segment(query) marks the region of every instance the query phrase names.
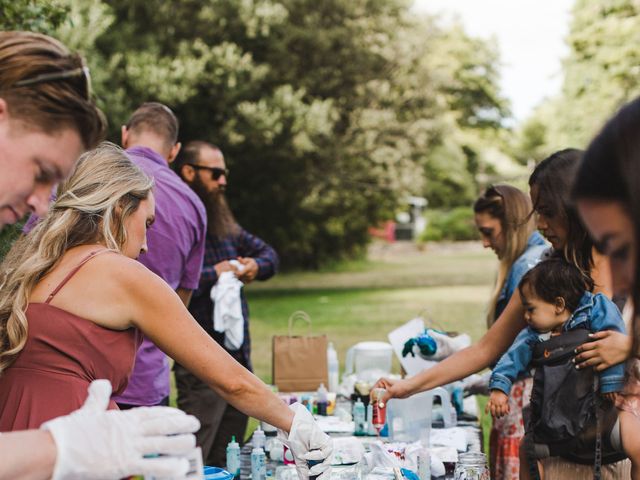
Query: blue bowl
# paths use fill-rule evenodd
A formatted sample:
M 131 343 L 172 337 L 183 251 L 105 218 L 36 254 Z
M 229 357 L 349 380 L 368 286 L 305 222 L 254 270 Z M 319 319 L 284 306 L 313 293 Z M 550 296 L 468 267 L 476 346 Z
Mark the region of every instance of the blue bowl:
M 218 467 L 204 466 L 203 472 L 204 476 L 204 480 L 233 480 L 234 476 L 227 471 L 223 469 Z

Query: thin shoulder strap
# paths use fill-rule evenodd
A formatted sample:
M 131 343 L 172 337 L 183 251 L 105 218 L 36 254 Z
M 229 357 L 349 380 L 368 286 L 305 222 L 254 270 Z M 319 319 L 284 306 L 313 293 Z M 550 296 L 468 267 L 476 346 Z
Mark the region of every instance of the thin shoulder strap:
M 101 253 L 113 251 L 114 250 L 106 249 L 94 251 L 88 255 L 76 266 L 71 270 L 54 290 L 50 294 L 45 302 L 46 304 L 50 303 L 50 302 L 59 291 L 80 268 L 90 260 Z

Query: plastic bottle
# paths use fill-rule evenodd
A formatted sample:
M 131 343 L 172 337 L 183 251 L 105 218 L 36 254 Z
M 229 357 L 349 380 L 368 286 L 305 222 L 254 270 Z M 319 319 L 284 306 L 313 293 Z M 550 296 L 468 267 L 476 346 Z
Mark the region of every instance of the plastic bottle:
M 364 403 L 358 398 L 353 407 L 354 431 L 354 435 L 359 436 L 366 435 L 368 430 L 367 425 L 366 416 L 366 412 Z
M 264 449 L 266 443 L 266 439 L 264 431 L 263 431 L 259 428 L 257 428 L 254 432 L 252 438 L 252 444 L 254 448 L 262 448 Z
M 323 416 L 327 416 L 327 404 L 328 406 L 327 389 L 322 382 L 317 391 L 317 414 Z
M 263 448 L 253 448 L 251 455 L 251 476 L 252 480 L 266 480 L 266 457 Z
M 366 417 L 366 433 L 369 435 L 376 435 L 376 432 L 372 422 L 373 416 L 373 407 L 372 403 L 367 404 Z
M 232 436 L 232 439 L 227 446 L 226 453 L 226 467 L 229 472 L 236 478 L 240 478 L 240 446 L 236 441 L 235 436 Z
M 333 392 L 337 392 L 338 387 L 339 383 L 339 365 L 337 353 L 334 347 L 332 342 L 329 342 L 327 350 L 328 374 L 328 391 Z
M 386 392 L 385 388 L 374 388 L 371 393 L 371 397 L 373 405 L 372 419 L 372 423 L 375 429 L 377 434 L 379 435 L 386 422 L 386 404 L 381 400 Z
M 431 464 L 430 453 L 427 448 L 423 448 L 418 451 L 417 460 L 417 465 L 418 475 L 421 480 L 431 480 Z

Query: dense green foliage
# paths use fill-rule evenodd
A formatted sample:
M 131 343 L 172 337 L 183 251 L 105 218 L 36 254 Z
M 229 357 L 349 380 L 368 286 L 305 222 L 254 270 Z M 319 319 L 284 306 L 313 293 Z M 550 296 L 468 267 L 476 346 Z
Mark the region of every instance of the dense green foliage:
M 603 123 L 619 106 L 640 94 L 640 52 L 637 47 L 640 37 L 640 4 L 633 0 L 576 0 L 568 41 L 570 52 L 563 65 L 563 86 L 560 94 L 547 100 L 524 125 L 520 132 L 517 155 L 523 160 L 530 158 L 541 160 L 543 154 L 561 148 L 571 147 L 584 148 Z
M 474 222 L 474 215 L 472 207 L 458 207 L 450 210 L 431 210 L 426 214 L 427 226 L 421 237 L 421 241 L 440 241 L 445 240 L 450 241 L 473 240 L 478 239 L 478 234 Z
M 181 120 L 181 140 L 204 139 L 221 146 L 231 170 L 229 197 L 240 223 L 276 246 L 287 266 L 316 267 L 325 262 L 359 254 L 368 241 L 367 227 L 392 217 L 406 194 L 426 196 L 433 206 L 449 207 L 469 204 L 479 190 L 477 175 L 496 171 L 485 159 L 484 152 L 502 141 L 497 130 L 508 109 L 498 90 L 496 45 L 468 37 L 460 26 L 441 28 L 430 19 L 414 17 L 405 0 L 329 0 L 320 4 L 309 0 L 196 0 L 176 2 L 128 0 L 68 0 L 71 21 L 57 31 L 62 39 L 88 56 L 100 101 L 110 120 L 112 140 L 117 141 L 119 128 L 133 108 L 145 100 L 157 100 L 172 106 Z
M 166 2 L 159 0 L 60 0 L 56 3 L 22 0 L 0 3 L 7 12 L 4 28 L 51 30 L 69 46 L 84 53 L 90 65 L 99 102 L 110 120 L 110 140 L 119 141 L 119 127 L 142 101 L 158 100 L 174 108 L 181 121 L 181 140 L 204 139 L 221 146 L 232 172 L 228 196 L 240 223 L 276 246 L 287 266 L 312 267 L 360 253 L 368 241 L 367 228 L 393 216 L 407 194 L 425 196 L 433 207 L 448 208 L 470 204 L 482 185 L 479 179 L 497 173 L 489 157 L 504 144 L 500 126 L 509 109 L 498 90 L 497 49 L 493 43 L 469 37 L 458 24 L 444 28 L 429 18 L 412 14 L 408 0 L 328 0 L 320 4 L 310 0 L 189 0 Z
M 57 1 L 29 0 L 0 0 L 0 30 L 25 30 L 44 33 L 51 33 L 66 20 L 68 12 L 68 7 Z
M 287 266 L 312 267 L 360 253 L 368 241 L 367 227 L 394 216 L 407 194 L 427 197 L 430 208 L 446 211 L 469 204 L 488 182 L 520 176 L 505 151 L 524 165 L 556 149 L 571 146 L 584 147 L 597 128 L 621 104 L 640 93 L 640 57 L 634 40 L 640 35 L 640 5 L 632 0 L 576 0 L 568 42 L 571 52 L 564 62 L 564 86 L 560 94 L 545 101 L 514 135 L 502 126 L 510 110 L 498 91 L 498 50 L 492 42 L 472 38 L 457 24 L 444 27 L 431 18 L 413 14 L 408 0 L 328 0 L 319 4 L 310 0 L 183 0 L 175 3 L 156 0 L 0 0 L 0 27 L 50 32 L 86 55 L 91 66 L 98 100 L 110 119 L 110 140 L 119 141 L 119 127 L 141 101 L 158 100 L 171 106 L 181 118 L 181 140 L 205 139 L 221 146 L 232 172 L 228 196 L 240 223 L 276 246 Z M 457 230 L 449 216 L 435 212 L 432 228 Z M 442 232 L 443 237 L 464 235 Z

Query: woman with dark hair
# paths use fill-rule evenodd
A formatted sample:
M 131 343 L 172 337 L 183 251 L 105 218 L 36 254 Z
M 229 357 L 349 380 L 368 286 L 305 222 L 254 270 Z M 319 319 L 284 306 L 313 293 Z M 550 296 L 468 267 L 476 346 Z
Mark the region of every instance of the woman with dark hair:
M 577 212 L 571 204 L 569 197 L 571 182 L 582 153 L 579 149 L 566 149 L 554 153 L 537 165 L 529 180 L 530 192 L 534 209 L 538 216 L 538 228 L 545 237 L 551 244 L 556 254 L 561 254 L 566 260 L 575 265 L 587 276 L 594 267 L 593 244 L 586 230 L 579 219 Z M 609 278 L 603 278 L 599 286 L 608 293 Z
M 551 255 L 560 255 L 590 276 L 595 285 L 594 293 L 604 293 L 610 296 L 611 282 L 608 260 L 596 252 L 572 205 L 570 197 L 571 183 L 581 156 L 580 150 L 566 149 L 555 153 L 539 164 L 531 175 L 529 182 L 531 198 L 536 213 L 538 230 L 549 240 L 553 248 Z M 490 366 L 505 352 L 525 325 L 522 301 L 517 291 L 512 297 L 502 313 L 488 331 L 478 342 L 411 378 L 400 380 L 380 379 L 375 385 L 387 389 L 385 401 L 390 398 L 405 398 L 422 391 L 453 382 Z M 578 356 L 577 368 L 598 365 L 598 369 L 606 368 L 610 350 L 619 348 L 620 343 L 625 343 L 624 337 L 612 335 L 604 340 L 607 344 L 598 349 L 599 355 L 586 359 Z M 575 477 L 584 466 L 584 474 L 589 476 L 590 467 L 573 464 L 553 458 L 544 462 L 549 478 Z M 611 478 L 623 478 L 620 462 L 603 467 L 603 473 Z
M 497 185 L 487 188 L 474 204 L 474 219 L 485 248 L 492 248 L 500 262 L 493 293 L 489 303 L 487 322 L 488 329 L 501 314 L 517 287 L 524 274 L 537 263 L 547 246 L 543 238 L 535 229 L 535 223 L 531 214 L 531 201 L 525 193 L 511 185 Z M 524 424 L 521 409 L 528 404 L 532 385 L 532 378 L 515 381 L 509 401 L 509 413 L 503 417 L 494 419 L 490 435 L 490 456 L 491 478 L 495 480 L 517 479 L 519 475 L 519 446 L 524 433 Z
M 606 358 L 598 367 L 605 363 L 618 363 L 628 358 L 625 388 L 616 400 L 616 405 L 632 426 L 621 430 L 624 448 L 640 451 L 640 437 L 636 434 L 640 426 L 640 386 L 639 345 L 640 323 L 637 308 L 640 303 L 640 260 L 638 254 L 638 242 L 640 238 L 640 98 L 624 106 L 603 128 L 591 143 L 578 170 L 572 192 L 582 219 L 593 237 L 597 249 L 610 258 L 614 292 L 631 298 L 634 308 L 631 325 L 632 339 L 625 344 L 619 343 L 618 349 L 608 349 Z M 580 355 L 588 359 L 604 357 L 597 348 L 586 350 L 583 345 L 584 352 Z M 640 478 L 640 472 L 633 469 L 632 478 Z

